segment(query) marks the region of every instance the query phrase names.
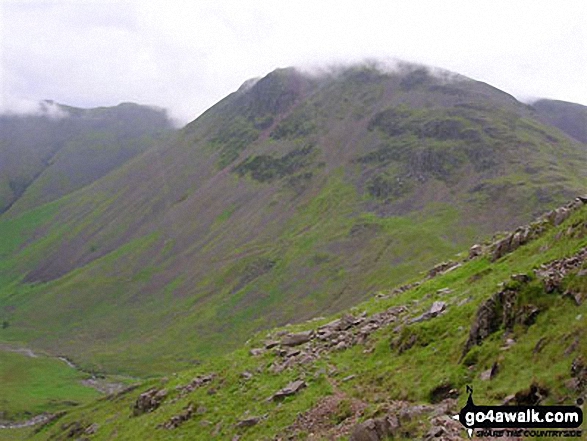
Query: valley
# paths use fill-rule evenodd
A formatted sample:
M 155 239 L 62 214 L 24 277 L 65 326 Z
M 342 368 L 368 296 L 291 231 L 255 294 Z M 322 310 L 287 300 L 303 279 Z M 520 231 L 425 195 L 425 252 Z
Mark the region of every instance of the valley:
M 290 67 L 247 82 L 181 129 L 174 128 L 163 110 L 126 103 L 113 108 L 79 109 L 48 102 L 70 116 L 0 117 L 0 374 L 9 392 L 0 404 L 0 424 L 24 420 L 47 411 L 56 417 L 44 425 L 0 431 L 36 439 L 165 439 L 190 435 L 190 439 L 275 439 L 350 436 L 364 420 L 398 417 L 395 435 L 424 437 L 436 430 L 457 440 L 463 430 L 443 418 L 463 403 L 463 387 L 474 382 L 476 398 L 495 403 L 536 383 L 548 390 L 552 403 L 582 397 L 583 369 L 571 374 L 571 363 L 580 364 L 584 353 L 584 259 L 586 210 L 578 196 L 587 194 L 587 146 L 584 135 L 585 106 L 548 99 L 529 105 L 492 86 L 453 73 L 406 63 L 391 71 L 374 64 L 353 65 L 315 75 Z M 512 293 L 516 307 L 508 313 L 514 322 L 494 321 L 482 339 L 472 331 L 472 321 L 485 301 L 505 290 Z M 579 261 L 548 291 L 538 267 L 575 255 Z M 479 377 L 495 364 L 500 371 L 487 381 Z M 76 369 L 55 358 L 64 356 Z M 289 337 L 303 343 L 283 343 Z

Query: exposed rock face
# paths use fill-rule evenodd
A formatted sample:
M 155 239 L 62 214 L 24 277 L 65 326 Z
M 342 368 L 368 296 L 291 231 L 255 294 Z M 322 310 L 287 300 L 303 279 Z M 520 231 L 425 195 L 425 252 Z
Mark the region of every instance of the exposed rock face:
M 136 416 L 146 413 L 151 412 L 159 407 L 167 395 L 168 393 L 167 389 L 163 389 L 159 390 L 155 388 L 152 388 L 147 391 L 141 394 L 136 401 L 133 410 L 133 415 Z
M 516 291 L 506 289 L 495 294 L 489 299 L 481 305 L 477 312 L 475 320 L 474 320 L 469 333 L 469 337 L 465 345 L 463 356 L 467 354 L 474 345 L 478 345 L 491 334 L 495 332 L 503 325 L 510 329 L 513 324 L 515 302 L 517 295 Z
M 502 326 L 507 330 L 512 330 L 515 323 L 519 323 L 525 326 L 532 325 L 541 311 L 536 305 L 528 304 L 515 306 L 518 294 L 515 289 L 504 289 L 494 295 L 482 304 L 471 327 L 468 340 L 465 345 L 463 356 L 475 345 L 479 344 L 491 334 L 495 332 Z M 587 259 L 587 248 L 583 248 L 576 254 L 567 258 L 559 259 L 542 265 L 534 271 L 536 276 L 543 281 L 545 292 L 550 293 L 560 290 L 561 284 L 566 275 L 581 268 Z M 530 282 L 530 277 L 525 274 L 515 274 L 510 278 L 522 284 Z M 565 295 L 571 296 L 577 305 L 582 303 L 582 293 L 565 292 Z

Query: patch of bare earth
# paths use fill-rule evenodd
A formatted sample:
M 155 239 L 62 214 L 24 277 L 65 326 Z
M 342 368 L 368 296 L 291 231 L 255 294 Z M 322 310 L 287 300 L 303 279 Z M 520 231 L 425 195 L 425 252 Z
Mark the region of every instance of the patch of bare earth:
M 308 440 L 337 440 L 349 435 L 352 429 L 357 423 L 368 404 L 356 399 L 349 398 L 343 392 L 337 391 L 333 395 L 326 397 L 321 400 L 310 410 L 298 416 L 294 424 L 287 428 L 276 440 L 294 440 L 299 439 L 303 436 Z M 339 423 L 336 421 L 342 419 Z

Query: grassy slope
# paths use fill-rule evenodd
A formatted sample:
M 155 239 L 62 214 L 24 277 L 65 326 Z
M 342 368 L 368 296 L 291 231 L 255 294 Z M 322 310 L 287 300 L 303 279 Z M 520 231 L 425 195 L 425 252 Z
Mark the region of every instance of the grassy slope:
M 94 389 L 82 385 L 80 381 L 89 378 L 89 374 L 81 373 L 67 366 L 63 361 L 43 356 L 31 357 L 19 353 L 0 350 L 0 381 L 2 385 L 2 395 L 0 402 L 1 420 L 23 420 L 30 416 L 50 411 L 54 412 L 87 402 L 98 397 L 99 393 Z M 0 433 L 1 440 L 4 433 Z
M 151 380 L 135 391 L 82 407 L 41 431 L 33 440 L 65 433 L 62 428 L 76 422 L 85 427 L 97 422 L 98 430 L 90 439 L 210 439 L 216 436 L 227 440 L 237 433 L 245 440 L 271 439 L 278 434 L 291 434 L 287 429 L 299 415 L 334 393 L 344 395 L 346 402 L 359 399 L 366 407 L 360 415 L 361 419 L 383 414 L 394 405 L 393 400 L 406 400 L 412 403 L 430 403 L 432 389 L 447 383 L 461 392 L 460 405 L 465 403 L 464 386 L 474 385 L 476 403 L 500 403 L 505 396 L 526 388 L 535 381 L 549 390 L 548 403 L 573 403 L 578 396 L 565 385 L 571 376 L 570 364 L 577 355 L 587 356 L 586 324 L 587 302 L 579 306 L 557 293 L 545 294 L 541 284 L 532 282 L 524 298 L 543 309 L 535 323 L 527 327 L 517 325 L 512 334 L 505 335 L 503 329 L 493 334 L 480 346 L 474 348 L 464 360 L 460 360 L 472 321 L 479 306 L 499 289 L 498 283 L 510 281 L 511 274 L 528 273 L 543 263 L 573 254 L 587 245 L 587 207 L 584 207 L 558 228 L 549 228 L 542 236 L 494 263 L 483 257 L 464 263 L 460 268 L 425 282 L 416 288 L 384 298 L 372 298 L 350 310 L 352 314 L 380 312 L 392 306 L 407 305 L 410 318 L 427 310 L 434 301 L 441 300 L 448 303 L 447 313 L 425 322 L 405 325 L 400 335 L 394 329 L 396 323 L 376 331 L 366 342 L 342 351 L 334 351 L 309 364 L 297 365 L 278 374 L 270 372 L 269 367 L 278 358 L 271 350 L 259 357 L 249 356 L 248 349 L 262 346 L 267 336 L 263 332 L 253 338 L 242 348 L 230 354 L 204 363 L 196 368 L 158 380 Z M 138 395 L 151 387 L 165 388 L 170 392 L 162 407 L 148 414 L 133 418 L 131 408 Z M 278 405 L 265 399 L 290 381 L 301 377 L 309 384 L 306 389 Z M 168 430 L 155 427 L 182 411 L 190 402 L 202 409 L 178 429 Z M 217 375 L 210 385 L 181 397 L 174 387 L 186 385 L 195 376 L 213 372 Z M 400 354 L 390 346 L 400 336 L 418 335 L 418 344 Z M 332 428 L 352 416 L 342 404 L 338 411 L 326 418 L 326 428 Z M 237 428 L 235 423 L 248 415 L 267 417 L 258 424 L 248 429 Z M 412 431 L 413 438 L 427 431 L 427 419 L 417 419 L 405 429 Z M 495 362 L 499 362 L 499 372 L 493 381 L 481 381 L 478 376 Z M 312 329 L 332 319 L 324 319 L 284 328 L 288 331 Z M 516 344 L 507 350 L 501 349 L 506 337 L 516 339 Z M 585 294 L 587 287 L 571 277 L 578 290 Z M 547 342 L 538 355 L 534 349 L 542 338 Z M 253 373 L 252 379 L 244 380 L 240 374 L 245 371 Z M 273 338 L 280 333 L 280 328 L 269 332 Z M 442 288 L 450 288 L 450 293 L 439 293 Z M 351 380 L 342 381 L 348 375 L 355 375 Z
M 11 325 L 0 332 L 0 339 L 25 343 L 69 356 L 89 369 L 151 374 L 179 368 L 232 349 L 260 329 L 339 311 L 386 287 L 407 280 L 485 234 L 523 221 L 584 189 L 584 146 L 569 141 L 560 131 L 541 125 L 528 116 L 524 106 L 505 94 L 469 80 L 439 91 L 436 84 L 403 84 L 404 79 L 361 69 L 315 85 L 281 70 L 258 87 L 230 96 L 183 130 L 176 142 L 155 148 L 101 180 L 53 204 L 0 220 L 0 238 L 21 237 L 22 241 L 1 256 L 5 283 L 0 288 L 0 317 Z M 388 108 L 401 108 L 401 135 L 392 136 L 388 125 L 373 123 Z M 480 137 L 472 152 L 469 143 L 441 131 L 447 121 Z M 403 178 L 409 191 L 396 194 L 388 182 Z M 496 164 L 487 166 L 475 153 L 485 149 Z M 291 91 L 303 91 L 292 99 Z
M 83 109 L 57 105 L 67 117 L 55 118 L 40 115 L 18 116 L 0 116 L 0 213 L 11 207 L 12 213 L 21 213 L 29 209 L 57 199 L 87 185 L 110 172 L 149 148 L 156 142 L 160 143 L 172 128 L 165 111 L 129 103 L 125 103 L 114 107 Z

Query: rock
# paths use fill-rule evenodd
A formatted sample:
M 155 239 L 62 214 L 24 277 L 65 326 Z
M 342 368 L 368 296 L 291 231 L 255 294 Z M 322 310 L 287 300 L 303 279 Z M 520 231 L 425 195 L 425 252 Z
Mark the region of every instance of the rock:
M 537 343 L 534 348 L 533 351 L 534 354 L 537 354 L 541 352 L 544 347 L 547 343 L 548 342 L 547 338 L 543 337 L 537 342 Z
M 501 347 L 502 350 L 506 350 L 511 348 L 511 347 L 515 345 L 516 341 L 515 340 L 511 338 L 507 338 L 505 342 L 504 346 Z
M 507 329 L 511 329 L 514 323 L 515 315 L 514 307 L 517 296 L 517 292 L 512 290 L 506 289 L 495 294 L 481 305 L 471 326 L 468 339 L 465 345 L 462 356 L 463 358 L 472 347 L 479 344 L 490 335 L 498 330 L 502 325 Z
M 555 210 L 554 213 L 552 220 L 552 221 L 555 227 L 563 223 L 570 215 L 570 210 L 567 209 L 563 207 L 562 207 Z
M 181 396 L 189 393 L 198 388 L 208 384 L 212 381 L 216 374 L 207 374 L 209 375 L 204 375 L 193 378 L 189 384 L 185 386 L 179 386 L 175 388 L 180 392 Z
M 254 348 L 250 350 L 249 353 L 252 356 L 259 356 L 263 354 L 264 352 L 264 350 L 260 348 Z
M 571 344 L 566 348 L 564 352 L 564 356 L 568 356 L 577 350 L 578 346 L 579 348 L 580 341 L 578 337 L 575 337 L 575 338 Z
M 493 247 L 493 253 L 492 251 L 491 261 L 495 261 L 507 254 L 510 250 L 510 246 L 512 238 L 512 235 L 510 235 L 505 238 L 495 243 Z
M 301 380 L 297 380 L 290 383 L 284 388 L 275 393 L 271 398 L 272 401 L 279 401 L 283 399 L 288 396 L 294 395 L 307 386 L 305 382 Z
M 446 307 L 446 303 L 441 301 L 435 301 L 429 310 L 423 314 L 417 317 L 410 320 L 410 323 L 415 323 L 423 321 L 428 320 L 437 316 L 441 313 L 445 311 Z
M 347 345 L 345 341 L 342 341 L 338 343 L 337 344 L 334 348 L 334 350 L 342 350 L 347 348 Z
M 461 264 L 456 262 L 450 261 L 446 262 L 443 262 L 433 267 L 428 273 L 427 277 L 429 278 L 433 278 L 440 274 L 446 273 L 455 269 L 461 266 Z
M 396 434 L 400 426 L 399 421 L 396 416 L 391 416 L 375 419 L 369 419 L 355 426 L 349 439 L 349 441 L 381 441 L 389 438 Z
M 257 424 L 261 421 L 261 417 L 250 417 L 239 421 L 236 425 L 237 428 L 246 428 L 251 427 Z
M 469 260 L 473 259 L 482 255 L 483 255 L 483 248 L 480 244 L 476 244 L 472 246 L 469 251 Z
M 281 341 L 281 346 L 295 346 L 303 344 L 311 340 L 314 331 L 311 330 L 298 333 L 291 333 L 284 336 Z
M 567 291 L 563 294 L 563 298 L 564 297 L 571 299 L 575 305 L 575 306 L 579 306 L 583 303 L 584 299 L 583 300 L 584 294 L 580 292 L 577 292 Z
M 97 423 L 93 423 L 85 429 L 85 434 L 90 435 L 92 435 L 96 433 L 100 426 Z
M 269 341 L 265 342 L 265 349 L 269 350 L 279 345 L 279 341 Z
M 452 384 L 448 383 L 443 383 L 433 389 L 430 393 L 430 403 L 436 404 L 447 399 L 452 399 L 457 398 L 459 394 L 457 389 L 454 388 Z
M 194 407 L 191 402 L 187 407 L 184 408 L 182 412 L 178 415 L 173 416 L 166 422 L 158 426 L 169 430 L 174 429 L 178 427 L 186 421 L 190 419 L 193 415 Z
M 510 276 L 511 279 L 518 282 L 522 283 L 526 283 L 530 281 L 530 277 L 526 274 L 520 273 L 522 274 L 514 274 Z
M 498 364 L 499 363 L 495 362 L 490 369 L 489 369 L 485 371 L 480 374 L 480 379 L 483 381 L 488 381 L 493 379 L 497 374 L 499 369 Z
M 529 389 L 517 392 L 514 397 L 514 402 L 519 406 L 534 406 L 539 404 L 544 398 L 548 396 L 548 390 L 540 386 L 533 382 Z
M 241 374 L 241 378 L 246 379 L 244 380 L 249 380 L 253 378 L 253 374 L 247 371 L 246 371 L 242 373 Z
M 167 389 L 163 389 L 159 390 L 155 388 L 152 388 L 147 391 L 141 394 L 136 401 L 133 408 L 133 415 L 136 416 L 146 413 L 151 412 L 159 407 L 163 400 L 164 400 L 168 393 Z
M 446 303 L 441 301 L 435 301 L 428 312 L 428 313 L 431 317 L 435 317 L 446 309 Z
M 587 367 L 581 355 L 573 360 L 571 367 L 571 376 L 575 380 L 575 384 L 574 391 L 581 393 L 587 389 Z

